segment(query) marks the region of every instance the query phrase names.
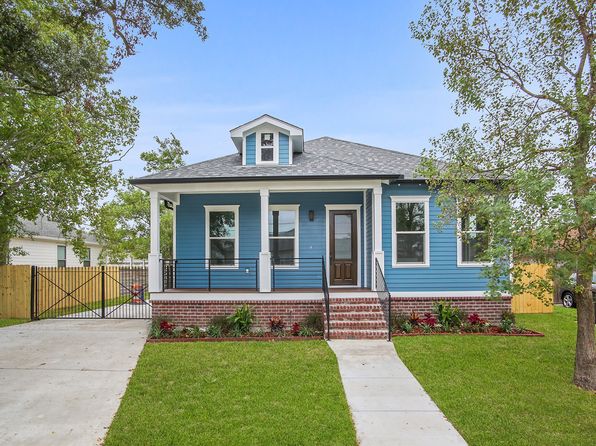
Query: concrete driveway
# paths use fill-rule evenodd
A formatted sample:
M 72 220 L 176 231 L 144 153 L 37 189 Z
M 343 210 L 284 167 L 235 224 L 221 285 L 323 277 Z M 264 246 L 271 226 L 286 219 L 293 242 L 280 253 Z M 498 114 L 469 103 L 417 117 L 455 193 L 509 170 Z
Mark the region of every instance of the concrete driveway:
M 96 445 L 101 443 L 116 411 L 144 344 L 149 324 L 148 320 L 45 320 L 0 329 L 0 445 Z

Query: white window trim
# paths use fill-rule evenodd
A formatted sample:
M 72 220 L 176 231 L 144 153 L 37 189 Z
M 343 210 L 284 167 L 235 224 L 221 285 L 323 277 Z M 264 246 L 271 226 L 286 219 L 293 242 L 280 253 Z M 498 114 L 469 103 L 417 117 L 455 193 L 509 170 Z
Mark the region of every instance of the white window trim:
M 462 233 L 462 225 L 461 218 L 458 218 L 457 221 L 457 267 L 462 267 L 464 268 L 469 267 L 474 268 L 491 266 L 494 262 L 475 262 L 463 261 L 462 250 L 463 246 Z M 471 232 L 477 232 L 484 233 L 487 231 L 465 231 L 466 233 Z
M 426 268 L 430 267 L 430 219 L 429 214 L 430 200 L 430 196 L 426 195 L 401 196 L 391 196 L 391 218 L 392 240 L 392 268 Z M 398 263 L 396 250 L 397 244 L 396 219 L 396 203 L 424 203 L 424 215 L 425 223 L 424 240 L 425 244 L 424 249 L 424 262 Z
M 300 257 L 299 254 L 299 210 L 300 204 L 284 205 L 273 205 L 269 204 L 269 211 L 276 211 L 291 210 L 295 211 L 295 225 L 294 248 L 294 256 L 296 259 Z M 275 269 L 299 269 L 299 260 L 295 260 L 294 265 L 275 265 Z M 274 237 L 280 239 L 286 239 L 290 237 Z M 268 233 L 268 237 L 271 242 L 272 238 Z M 271 243 L 269 241 L 270 251 L 271 253 Z M 269 221 L 267 221 L 267 228 L 269 224 Z M 273 258 L 272 252 L 271 254 L 272 260 Z
M 279 132 L 271 128 L 263 128 L 256 132 L 256 164 L 263 165 L 279 165 Z M 273 161 L 261 161 L 261 135 L 266 133 L 273 133 Z M 265 146 L 268 148 L 270 146 Z
M 330 285 L 330 260 L 329 256 L 330 252 L 330 219 L 329 217 L 330 211 L 337 210 L 341 211 L 348 210 L 356 210 L 357 226 L 357 282 L 356 287 L 361 287 L 362 269 L 362 256 L 361 251 L 362 247 L 361 222 L 361 212 L 362 204 L 325 204 L 326 214 L 326 252 L 325 257 L 326 265 L 327 283 L 329 284 L 329 288 L 354 288 L 354 285 Z
M 209 213 L 215 211 L 230 211 L 234 212 L 235 226 L 235 233 L 234 258 L 239 259 L 240 226 L 239 215 L 239 205 L 204 205 L 205 213 L 205 258 L 208 259 L 211 257 L 210 252 L 210 241 L 211 237 L 209 235 Z M 211 269 L 238 269 L 239 267 L 238 260 L 235 260 L 233 265 L 211 265 Z M 209 267 L 207 261 L 205 267 Z
M 60 259 L 58 254 L 59 252 L 59 248 L 63 247 L 64 249 L 64 267 L 68 266 L 67 265 L 67 258 L 68 246 L 64 244 L 59 244 L 58 243 L 56 252 L 57 258 L 56 264 L 58 268 L 59 266 Z

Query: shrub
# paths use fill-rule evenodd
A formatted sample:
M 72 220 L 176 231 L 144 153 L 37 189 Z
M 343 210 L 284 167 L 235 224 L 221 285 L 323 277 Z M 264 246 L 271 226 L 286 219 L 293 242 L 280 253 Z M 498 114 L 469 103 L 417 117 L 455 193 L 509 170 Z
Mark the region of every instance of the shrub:
M 218 327 L 220 334 L 218 337 L 224 336 L 228 334 L 232 328 L 229 321 L 229 318 L 225 316 L 221 315 L 219 316 L 215 316 L 211 319 L 210 324 L 210 326 L 213 326 Z
M 202 330 L 201 330 L 199 326 L 193 326 L 195 327 L 190 327 L 188 330 L 190 337 L 195 338 L 201 338 L 205 336 L 205 332 Z
M 285 327 L 285 323 L 281 317 L 271 317 L 269 323 L 270 328 L 272 332 L 277 333 L 282 333 Z
M 291 333 L 293 336 L 298 336 L 300 332 L 301 328 L 299 324 L 296 322 L 292 324 Z
M 417 312 L 412 311 L 409 317 L 409 321 L 412 326 L 416 326 L 420 324 L 421 320 L 420 316 L 416 313 Z
M 163 336 L 171 336 L 173 333 L 175 327 L 174 324 L 164 319 L 159 322 L 159 327 Z
M 400 326 L 401 330 L 405 333 L 409 333 L 412 332 L 413 328 L 412 324 L 408 321 L 406 321 Z
M 186 330 L 182 327 L 175 327 L 177 328 L 173 328 L 171 332 L 172 336 L 172 337 L 177 338 L 184 337 L 185 331 Z
M 500 328 L 503 332 L 507 333 L 511 333 L 513 331 L 514 325 L 513 321 L 511 319 L 505 318 L 501 320 L 500 324 Z
M 508 321 L 511 325 L 515 325 L 515 314 L 508 310 L 504 310 L 501 314 L 501 321 Z
M 487 322 L 485 320 L 480 317 L 477 313 L 473 313 L 469 315 L 468 314 L 467 321 L 468 321 L 470 325 L 483 325 Z
M 223 336 L 223 333 L 222 329 L 220 325 L 210 324 L 207 329 L 207 334 L 209 337 L 218 338 Z
M 301 327 L 299 332 L 298 334 L 299 336 L 308 337 L 314 336 L 317 333 L 311 328 L 306 326 L 302 326 L 304 327 Z
M 407 314 L 403 313 L 397 313 L 392 315 L 391 328 L 393 330 L 401 330 L 402 326 L 405 322 L 409 322 L 409 317 Z
M 244 335 L 245 333 L 241 327 L 237 326 L 233 326 L 230 332 L 230 335 L 233 337 L 240 337 Z
M 462 324 L 462 322 L 465 318 L 464 313 L 458 308 L 453 306 L 449 303 L 443 301 L 439 301 L 434 306 L 434 310 L 437 315 L 438 322 L 442 325 L 445 330 L 448 331 L 459 328 Z
M 430 313 L 426 312 L 428 313 L 424 313 L 424 317 L 421 320 L 421 325 L 423 324 L 429 326 L 427 327 L 433 328 L 436 326 L 437 322 L 437 318 Z
M 322 313 L 318 312 L 313 312 L 308 314 L 303 322 L 302 326 L 305 328 L 308 328 L 315 332 L 324 332 L 324 326 L 323 317 Z
M 231 331 L 236 333 L 245 334 L 249 332 L 251 327 L 253 323 L 253 314 L 251 308 L 247 304 L 243 304 L 241 307 L 237 308 L 235 312 L 230 316 L 228 317 L 228 321 Z
M 160 318 L 159 320 L 155 319 L 151 322 L 151 324 L 149 332 L 149 337 L 151 338 L 158 339 L 164 336 L 161 328 L 160 326 L 162 321 Z
M 264 337 L 265 335 L 265 333 L 263 329 L 259 328 L 253 332 L 252 335 L 252 336 L 259 337 Z
M 433 328 L 434 327 L 424 322 L 423 321 L 420 325 L 424 333 L 431 333 Z

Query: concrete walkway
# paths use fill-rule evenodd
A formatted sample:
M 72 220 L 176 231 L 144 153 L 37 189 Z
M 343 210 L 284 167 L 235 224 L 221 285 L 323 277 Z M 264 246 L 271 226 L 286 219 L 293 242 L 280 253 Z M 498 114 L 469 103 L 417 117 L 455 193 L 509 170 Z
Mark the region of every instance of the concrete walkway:
M 395 446 L 450 445 L 465 446 L 466 442 L 445 417 L 397 355 L 393 344 L 387 341 L 367 340 L 362 341 L 350 340 L 333 340 L 328 343 L 337 356 L 343 384 L 361 446 L 381 446 L 388 445 Z
M 118 407 L 146 338 L 149 322 L 145 320 L 46 320 L 8 327 L 0 329 L 0 445 L 62 445 L 90 446 L 100 444 Z

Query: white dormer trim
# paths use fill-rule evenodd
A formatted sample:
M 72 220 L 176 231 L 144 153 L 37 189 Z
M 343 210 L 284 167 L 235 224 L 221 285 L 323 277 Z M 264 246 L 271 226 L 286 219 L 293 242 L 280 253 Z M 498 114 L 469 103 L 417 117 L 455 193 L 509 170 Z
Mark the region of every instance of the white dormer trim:
M 244 139 L 246 134 L 250 134 L 258 127 L 265 124 L 273 126 L 281 130 L 290 137 L 291 147 L 290 154 L 294 150 L 301 152 L 303 148 L 304 137 L 304 133 L 303 129 L 281 120 L 266 114 L 265 114 L 260 117 L 252 120 L 242 125 L 230 130 L 230 135 L 238 151 L 244 153 Z M 257 140 L 257 144 L 261 143 Z

